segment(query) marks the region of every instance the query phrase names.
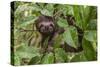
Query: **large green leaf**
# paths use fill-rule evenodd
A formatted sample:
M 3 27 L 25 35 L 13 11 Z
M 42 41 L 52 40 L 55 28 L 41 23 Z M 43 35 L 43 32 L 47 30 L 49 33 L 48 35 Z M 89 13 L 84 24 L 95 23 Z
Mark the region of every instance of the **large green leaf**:
M 26 45 L 22 44 L 24 43 L 20 44 L 23 45 L 18 48 L 17 48 L 16 52 L 17 51 L 16 53 L 18 54 L 20 58 L 31 58 L 36 56 L 40 56 L 39 51 L 39 49 L 34 47 L 30 47 Z
M 71 34 L 70 28 L 68 28 L 67 31 L 64 32 L 63 36 L 64 40 L 67 44 L 71 46 L 76 47 L 76 46 L 72 37 Z

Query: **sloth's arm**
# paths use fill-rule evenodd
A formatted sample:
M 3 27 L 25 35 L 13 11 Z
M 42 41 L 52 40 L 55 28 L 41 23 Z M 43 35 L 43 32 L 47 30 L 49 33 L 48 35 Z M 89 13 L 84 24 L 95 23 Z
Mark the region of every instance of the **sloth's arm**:
M 62 17 L 67 20 L 68 24 L 75 27 L 77 29 L 78 37 L 78 46 L 79 47 L 75 48 L 71 46 L 66 43 L 62 44 L 61 47 L 67 52 L 79 52 L 83 50 L 82 44 L 82 40 L 84 35 L 84 31 L 79 27 L 75 24 L 75 18 L 71 15 L 69 15 L 65 17 Z

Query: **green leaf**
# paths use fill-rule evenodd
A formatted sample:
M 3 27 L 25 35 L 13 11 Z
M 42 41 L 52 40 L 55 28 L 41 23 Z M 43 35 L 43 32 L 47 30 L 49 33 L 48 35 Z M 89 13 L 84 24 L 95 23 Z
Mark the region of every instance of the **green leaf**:
M 85 33 L 84 38 L 89 41 L 93 42 L 97 42 L 97 31 L 85 31 Z
M 92 19 L 88 25 L 87 29 L 90 30 L 97 30 L 97 21 L 98 20 L 94 19 L 93 20 Z
M 18 48 L 17 47 L 17 52 L 16 52 L 19 56 L 21 58 L 31 58 L 36 56 L 40 56 L 39 51 L 39 49 L 35 47 L 31 47 L 27 46 L 22 43 L 23 45 Z
M 28 65 L 37 64 L 39 62 L 40 58 L 41 57 L 36 56 L 34 57 L 29 61 Z
M 78 36 L 77 29 L 75 27 L 71 26 L 69 28 L 71 35 L 72 38 L 75 45 L 76 46 L 78 46 Z
M 50 13 L 46 16 L 53 16 L 54 9 L 53 4 L 48 4 L 47 6 L 46 4 L 45 10 L 46 8 L 49 12 Z
M 74 15 L 76 22 L 77 25 L 82 28 L 82 22 L 83 24 L 82 19 L 80 15 L 80 7 L 81 7 L 83 6 L 74 5 L 73 8 Z
M 66 53 L 63 49 L 59 48 L 56 48 L 55 51 L 56 62 L 67 62 L 68 60 L 67 54 Z
M 84 39 L 83 41 L 83 45 L 84 53 L 85 56 L 88 61 L 92 61 L 97 60 L 97 54 L 94 49 L 93 46 L 90 41 L 88 41 Z
M 41 10 L 38 6 L 34 5 L 35 6 L 29 6 L 26 4 L 22 5 L 19 5 L 15 12 L 15 15 L 17 15 L 24 11 L 30 10 L 35 11 L 40 11 Z
M 82 62 L 80 61 L 84 62 L 82 61 L 87 61 L 87 60 L 83 52 L 81 53 L 80 53 L 74 56 L 70 61 L 71 62 Z
M 58 23 L 57 21 L 58 26 L 63 27 L 63 28 L 68 26 L 68 24 L 66 20 L 61 18 L 59 18 Z
M 19 26 L 19 28 L 22 27 L 24 27 L 32 23 L 32 24 L 36 22 L 34 22 L 37 18 L 38 17 L 34 18 L 30 20 L 22 22 L 21 23 Z
M 67 44 L 71 46 L 76 47 L 72 37 L 71 35 L 70 28 L 68 28 L 67 31 L 64 32 L 63 36 L 64 40 Z
M 67 8 L 66 7 L 67 15 L 74 15 L 74 13 L 73 6 L 70 5 L 66 6 Z
M 54 38 L 53 41 L 54 39 L 54 46 L 53 44 L 54 49 L 60 47 L 62 42 L 64 41 L 63 38 L 63 34 L 59 35 L 58 33 Z
M 48 16 L 52 16 L 52 14 L 49 10 L 45 9 L 43 9 L 42 11 L 41 9 L 41 14 Z
M 14 56 L 14 65 L 16 66 L 20 65 L 20 58 L 16 53 Z
M 43 64 L 47 64 L 54 63 L 54 57 L 53 53 L 49 53 L 45 55 L 42 61 Z

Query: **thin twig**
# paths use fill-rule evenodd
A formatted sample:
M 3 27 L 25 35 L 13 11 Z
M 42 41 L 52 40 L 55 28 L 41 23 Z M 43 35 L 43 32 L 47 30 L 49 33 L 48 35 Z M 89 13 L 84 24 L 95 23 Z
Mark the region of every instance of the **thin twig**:
M 19 29 L 21 33 L 22 32 L 29 32 L 38 31 L 36 30 L 31 30 L 23 29 Z

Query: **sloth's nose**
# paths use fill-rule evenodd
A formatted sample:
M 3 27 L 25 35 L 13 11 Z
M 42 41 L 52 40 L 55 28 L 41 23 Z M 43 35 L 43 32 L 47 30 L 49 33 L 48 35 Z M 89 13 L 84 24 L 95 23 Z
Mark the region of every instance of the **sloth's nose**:
M 49 27 L 47 26 L 45 26 L 45 30 L 49 30 Z

